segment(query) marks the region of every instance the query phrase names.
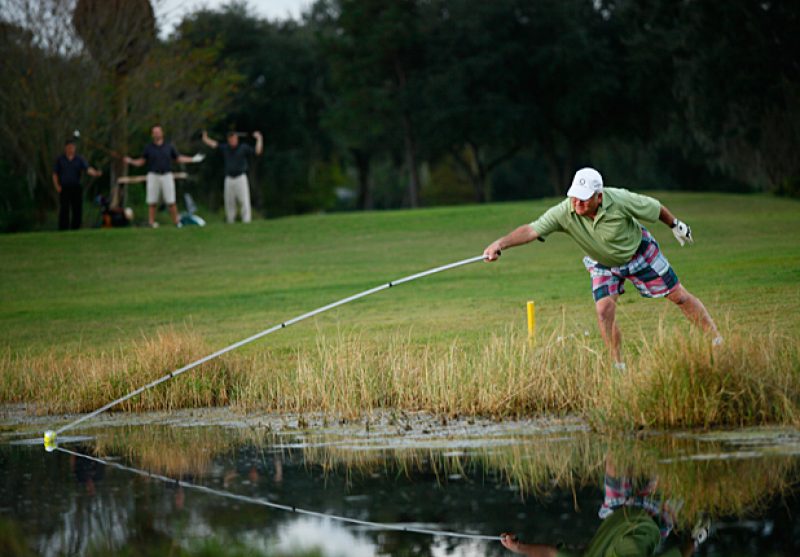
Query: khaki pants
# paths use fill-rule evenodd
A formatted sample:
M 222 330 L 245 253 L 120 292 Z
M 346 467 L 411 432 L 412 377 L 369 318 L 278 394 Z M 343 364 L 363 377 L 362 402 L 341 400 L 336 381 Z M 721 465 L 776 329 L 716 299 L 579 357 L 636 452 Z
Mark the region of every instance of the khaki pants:
M 237 202 L 241 207 L 241 216 L 242 222 L 247 223 L 251 222 L 251 209 L 248 178 L 246 174 L 242 174 L 236 177 L 226 177 L 224 181 L 224 200 L 226 219 L 229 224 L 235 221 L 237 209 Z

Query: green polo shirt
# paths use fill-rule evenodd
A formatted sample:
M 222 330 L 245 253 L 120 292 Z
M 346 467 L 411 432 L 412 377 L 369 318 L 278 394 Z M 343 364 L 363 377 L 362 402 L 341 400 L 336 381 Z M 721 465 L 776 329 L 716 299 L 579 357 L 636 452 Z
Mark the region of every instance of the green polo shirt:
M 617 510 L 609 517 L 605 519 L 581 557 L 650 557 L 658 555 L 660 557 L 681 557 L 680 548 L 672 548 L 663 553 L 659 553 L 661 539 L 659 529 L 655 522 L 644 510 L 637 508 L 622 508 Z M 559 550 L 556 555 L 560 557 L 578 557 L 575 553 Z
M 652 222 L 658 221 L 661 205 L 659 201 L 651 197 L 616 188 L 604 188 L 602 205 L 600 206 L 594 219 L 577 215 L 569 197 L 552 207 L 530 225 L 540 236 L 545 237 L 554 232 L 564 232 L 571 236 L 575 241 L 591 258 L 608 267 L 617 266 L 629 261 L 640 245 L 642 237 L 641 226 L 637 220 Z

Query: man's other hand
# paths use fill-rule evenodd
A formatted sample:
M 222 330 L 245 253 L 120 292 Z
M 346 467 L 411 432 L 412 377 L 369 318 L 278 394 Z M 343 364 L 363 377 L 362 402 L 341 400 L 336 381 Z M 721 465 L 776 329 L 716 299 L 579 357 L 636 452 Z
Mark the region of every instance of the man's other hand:
M 673 234 L 682 247 L 687 243 L 691 245 L 694 242 L 692 234 L 691 229 L 687 224 L 683 222 L 678 219 L 675 219 L 672 229 Z

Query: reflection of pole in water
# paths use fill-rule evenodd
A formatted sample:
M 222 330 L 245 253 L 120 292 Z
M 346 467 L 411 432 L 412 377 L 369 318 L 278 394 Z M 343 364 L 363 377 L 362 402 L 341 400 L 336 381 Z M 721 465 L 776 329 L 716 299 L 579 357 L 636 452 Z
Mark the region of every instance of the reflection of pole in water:
M 149 478 L 159 480 L 171 485 L 231 499 L 242 502 L 312 517 L 367 527 L 378 530 L 386 530 L 467 539 L 490 541 L 499 541 L 501 537 L 494 535 L 492 536 L 422 528 L 394 524 L 380 523 L 341 516 L 300 508 L 290 505 L 275 503 L 262 498 L 242 495 L 167 477 L 159 474 L 153 473 L 70 450 L 57 446 L 56 450 L 75 457 L 89 460 L 107 466 L 115 468 Z

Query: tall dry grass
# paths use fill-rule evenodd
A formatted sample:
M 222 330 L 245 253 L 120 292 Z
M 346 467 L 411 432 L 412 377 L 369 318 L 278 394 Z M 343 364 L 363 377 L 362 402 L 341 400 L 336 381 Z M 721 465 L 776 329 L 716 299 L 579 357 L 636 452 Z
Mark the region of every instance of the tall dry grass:
M 409 337 L 395 336 L 387 342 L 376 343 L 362 334 L 320 335 L 313 349 L 296 352 L 294 366 L 277 368 L 253 359 L 238 402 L 246 408 L 252 405 L 266 405 L 268 409 L 295 413 L 328 412 L 350 418 L 360 416 L 373 410 L 387 408 L 450 415 L 484 415 L 498 418 L 546 413 L 564 414 L 583 411 L 585 402 L 579 393 L 597 390 L 605 375 L 606 365 L 601 355 L 585 341 L 578 344 L 561 341 L 555 332 L 547 341 L 533 345 L 517 333 L 493 335 L 483 343 L 456 341 L 448 345 L 420 345 Z
M 409 338 L 395 337 L 388 343 L 376 344 L 360 334 L 320 336 L 313 350 L 298 351 L 294 368 L 270 369 L 254 362 L 238 401 L 245 409 L 254 405 L 274 410 L 300 413 L 321 411 L 353 418 L 378 408 L 426 411 L 446 415 L 480 415 L 494 418 L 575 414 L 583 416 L 597 429 L 612 430 L 646 427 L 707 427 L 715 425 L 792 424 L 800 423 L 800 347 L 795 340 L 775 333 L 753 334 L 729 329 L 724 345 L 713 348 L 708 337 L 661 325 L 654 336 L 628 342 L 640 346 L 640 353 L 630 355 L 624 373 L 613 369 L 602 346 L 590 338 L 558 331 L 532 345 L 524 336 L 514 332 L 492 336 L 483 343 L 455 341 L 448 346 L 419 346 Z
M 800 344 L 797 340 L 774 331 L 757 332 L 728 329 L 723 346 L 711 348 L 705 336 L 682 334 L 677 330 L 660 326 L 654 338 L 641 340 L 641 351 L 627 375 L 617 378 L 615 388 L 598 398 L 594 423 L 599 426 L 607 422 L 610 426 L 635 425 L 641 427 L 709 427 L 719 425 L 737 426 L 772 423 L 797 424 L 800 420 Z
M 726 329 L 726 344 L 712 349 L 708 337 L 661 325 L 654 334 L 626 340 L 626 346 L 639 346 L 637 354 L 629 354 L 627 372 L 613 369 L 598 339 L 559 330 L 533 344 L 523 335 L 510 331 L 480 340 L 457 340 L 447 344 L 422 344 L 407 334 L 379 342 L 362 333 L 319 334 L 315 345 L 286 356 L 264 350 L 254 355 L 229 354 L 146 392 L 122 405 L 121 410 L 152 410 L 232 404 L 246 411 L 252 409 L 303 414 L 320 412 L 346 418 L 362 417 L 377 409 L 429 412 L 442 415 L 478 415 L 496 418 L 571 414 L 583 416 L 599 431 L 640 428 L 800 423 L 800 347 L 796 340 L 770 331 L 759 333 Z M 20 355 L 7 351 L 0 356 L 0 401 L 32 403 L 36 413 L 88 412 L 214 350 L 192 331 L 168 329 L 144 338 L 130 349 L 98 354 L 68 354 Z
M 0 357 L 0 402 L 28 402 L 32 411 L 41 414 L 89 412 L 211 352 L 199 336 L 188 330 L 176 330 L 171 328 L 157 331 L 154 335 L 143 338 L 129 348 L 94 354 L 90 353 L 64 354 L 55 349 L 41 355 L 15 354 L 7 350 Z M 224 405 L 231 402 L 230 391 L 245 370 L 237 366 L 239 359 L 223 357 L 203 365 L 121 404 L 117 409 L 127 411 L 166 410 L 179 408 Z

